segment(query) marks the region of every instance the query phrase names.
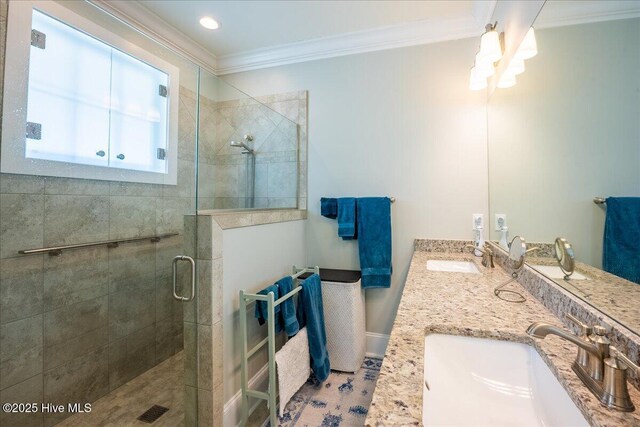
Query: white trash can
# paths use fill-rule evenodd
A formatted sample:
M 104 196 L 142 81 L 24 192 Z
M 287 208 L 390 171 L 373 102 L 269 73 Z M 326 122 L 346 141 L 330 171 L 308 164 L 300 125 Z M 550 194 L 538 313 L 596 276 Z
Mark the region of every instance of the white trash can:
M 327 340 L 327 348 L 330 360 L 331 370 L 350 372 L 357 372 L 362 365 L 366 351 L 366 331 L 365 292 L 362 288 L 360 271 L 325 269 L 320 268 L 320 273 L 322 284 L 323 307 Z

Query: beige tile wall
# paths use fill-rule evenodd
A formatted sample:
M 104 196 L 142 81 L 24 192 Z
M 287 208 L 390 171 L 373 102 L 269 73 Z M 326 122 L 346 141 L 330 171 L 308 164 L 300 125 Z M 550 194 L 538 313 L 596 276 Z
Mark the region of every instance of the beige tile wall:
M 215 102 L 208 100 L 201 102 L 200 115 L 200 144 L 213 139 L 212 156 L 200 157 L 199 209 L 219 209 L 252 207 L 248 204 L 246 182 L 248 172 L 247 155 L 240 154 L 240 149 L 230 146 L 230 141 L 241 141 L 246 134 L 253 135 L 253 141 L 248 143 L 255 151 L 254 208 L 295 208 L 306 209 L 306 157 L 307 135 L 307 91 L 301 91 L 262 97 L 255 100 L 249 98 L 236 100 Z
M 222 327 L 220 301 L 222 266 L 217 223 L 198 223 L 201 244 L 196 255 L 194 222 L 197 101 L 194 93 L 181 86 L 179 105 L 178 184 L 173 186 L 22 175 L 0 174 L 0 402 L 91 402 L 185 348 L 186 425 L 192 425 L 197 412 L 200 425 L 214 425 L 222 415 L 221 370 Z M 203 98 L 198 170 L 201 207 L 238 207 L 245 199 L 239 184 L 244 182 L 242 156 L 229 150 L 228 141 L 248 131 L 255 135 L 258 207 L 296 206 L 306 209 L 306 91 L 264 98 L 270 109 L 253 102 L 251 106 L 217 103 Z M 198 294 L 195 301 L 182 305 L 171 298 L 171 258 L 181 253 L 195 253 L 198 260 Z M 53 257 L 47 255 L 21 256 L 16 252 L 21 249 L 166 233 L 181 234 L 155 243 L 141 243 L 72 251 Z M 67 415 L 1 414 L 0 423 L 4 426 L 50 426 L 60 421 Z M 248 224 L 288 220 L 283 216 L 259 213 L 219 219 L 233 226 L 247 218 Z M 0 76 L 3 74 L 7 3 L 0 0 Z M 278 115 L 282 114 L 298 126 Z
M 183 237 L 184 215 L 195 213 L 195 128 L 196 98 L 193 92 L 181 87 L 179 105 L 179 160 L 178 185 L 171 186 L 36 176 L 0 174 L 0 401 L 5 402 L 91 402 L 159 363 L 183 348 L 183 317 L 195 325 L 195 302 L 185 307 L 171 297 L 171 258 L 186 251 Z M 47 246 L 143 236 L 171 232 L 182 234 L 156 243 L 144 242 L 111 248 L 103 247 L 65 252 L 59 256 L 40 255 L 20 256 L 18 250 Z M 17 415 L 1 413 L 0 422 L 3 426 L 39 426 L 56 424 L 67 414 L 50 415 L 32 414 Z M 0 3 L 0 49 L 4 54 L 7 3 Z

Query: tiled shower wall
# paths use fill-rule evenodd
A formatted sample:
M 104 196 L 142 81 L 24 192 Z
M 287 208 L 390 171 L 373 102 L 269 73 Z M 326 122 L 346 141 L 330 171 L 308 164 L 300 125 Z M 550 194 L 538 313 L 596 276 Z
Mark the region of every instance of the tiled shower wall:
M 297 190 L 307 188 L 302 181 L 306 168 L 306 143 L 307 91 L 301 91 L 261 97 L 217 102 L 206 100 L 200 107 L 201 145 L 213 140 L 209 155 L 201 156 L 200 165 L 202 171 L 202 162 L 215 166 L 211 177 L 215 186 L 201 179 L 199 203 L 199 209 L 251 208 L 306 208 L 306 195 Z M 241 154 L 241 149 L 230 145 L 230 141 L 242 141 L 246 134 L 253 135 L 253 141 L 248 143 L 255 151 L 254 201 L 251 207 L 246 184 L 247 176 L 250 172 L 247 166 L 247 155 Z
M 184 217 L 195 211 L 195 94 L 181 87 L 179 117 L 178 186 L 171 186 L 5 174 L 0 174 L 0 401 L 5 402 L 46 402 L 50 403 L 91 402 L 183 349 L 183 320 L 195 319 L 195 308 L 190 305 L 183 306 L 172 298 L 171 281 L 171 259 L 177 254 L 189 252 L 183 242 Z M 148 241 L 112 248 L 102 247 L 64 252 L 61 256 L 40 255 L 18 256 L 18 250 L 47 246 L 151 235 L 172 232 L 182 234 L 153 243 Z M 3 426 L 35 426 L 55 424 L 67 415 L 17 414 L 1 413 L 0 422 Z M 4 54 L 7 4 L 0 1 L 0 51 Z
M 215 405 L 216 389 L 220 384 L 218 360 L 212 360 L 215 342 L 220 342 L 220 321 L 214 310 L 196 305 L 210 305 L 213 297 L 211 284 L 218 275 L 209 258 L 198 260 L 199 286 L 197 300 L 184 305 L 173 300 L 171 289 L 171 259 L 178 254 L 193 254 L 195 242 L 184 224 L 191 224 L 195 210 L 196 119 L 197 109 L 196 94 L 181 86 L 179 108 L 178 185 L 170 186 L 21 175 L 0 174 L 0 401 L 6 402 L 90 403 L 186 347 L 195 350 L 186 354 L 185 378 L 187 405 L 195 405 L 196 392 L 200 419 L 206 424 L 207 409 Z M 295 206 L 297 184 L 306 168 L 306 143 L 302 168 L 295 168 L 297 158 L 295 128 L 272 111 L 252 101 L 231 101 L 224 104 L 201 98 L 201 126 L 198 169 L 201 207 L 230 206 L 245 196 L 232 186 L 242 177 L 241 171 L 226 167 L 241 157 L 236 153 L 225 154 L 221 138 L 215 137 L 230 120 L 238 126 L 234 133 L 251 132 L 256 138 L 254 142 L 258 154 L 256 172 L 261 184 L 256 185 L 257 206 Z M 173 232 L 181 234 L 155 243 L 147 241 L 113 248 L 102 247 L 64 252 L 61 256 L 38 255 L 20 256 L 18 250 L 48 246 L 159 234 Z M 293 119 L 306 121 L 306 92 L 270 97 L 271 107 Z M 5 426 L 48 426 L 59 422 L 66 415 L 16 414 L 0 413 L 0 425 Z M 0 0 L 0 75 L 3 75 L 7 8 L 6 0 Z M 194 407 L 187 406 L 186 414 L 195 415 Z M 298 205 L 306 209 L 306 198 Z M 197 340 L 200 354 L 195 354 Z

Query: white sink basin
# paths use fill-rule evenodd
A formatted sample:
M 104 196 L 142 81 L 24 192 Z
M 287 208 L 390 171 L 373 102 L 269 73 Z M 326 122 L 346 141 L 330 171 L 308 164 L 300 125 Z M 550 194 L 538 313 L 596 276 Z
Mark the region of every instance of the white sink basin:
M 534 265 L 530 266 L 549 278 L 554 279 L 564 279 L 564 274 L 559 266 Z M 570 280 L 586 280 L 587 277 L 575 271 L 574 271 L 572 275 L 570 276 Z
M 467 261 L 441 260 L 427 260 L 427 269 L 431 271 L 452 272 L 463 273 L 478 274 L 480 273 L 478 269 L 474 263 Z
M 524 344 L 478 338 L 433 334 L 425 337 L 425 382 L 430 387 L 423 386 L 423 426 L 557 426 L 568 427 L 589 425 L 534 348 Z

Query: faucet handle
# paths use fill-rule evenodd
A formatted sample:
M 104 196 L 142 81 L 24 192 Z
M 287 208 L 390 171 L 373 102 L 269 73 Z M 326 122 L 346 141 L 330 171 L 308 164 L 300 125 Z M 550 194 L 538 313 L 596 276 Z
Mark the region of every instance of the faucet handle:
M 615 346 L 609 346 L 610 356 L 616 359 L 627 367 L 632 375 L 637 378 L 640 377 L 640 367 L 632 361 L 625 355 L 618 350 Z
M 607 329 L 604 327 L 600 325 L 594 325 L 592 328 L 595 335 L 598 336 L 606 337 L 607 333 Z
M 610 407 L 627 412 L 631 412 L 636 410 L 629 394 L 627 383 L 627 375 L 629 372 L 634 376 L 638 376 L 640 372 L 640 368 L 614 347 L 610 346 L 610 357 L 604 360 L 604 376 L 602 384 L 602 391 L 599 397 L 601 402 Z
M 590 326 L 582 322 L 577 318 L 571 314 L 567 313 L 565 317 L 580 328 L 580 336 L 587 336 L 593 333 L 593 328 Z

